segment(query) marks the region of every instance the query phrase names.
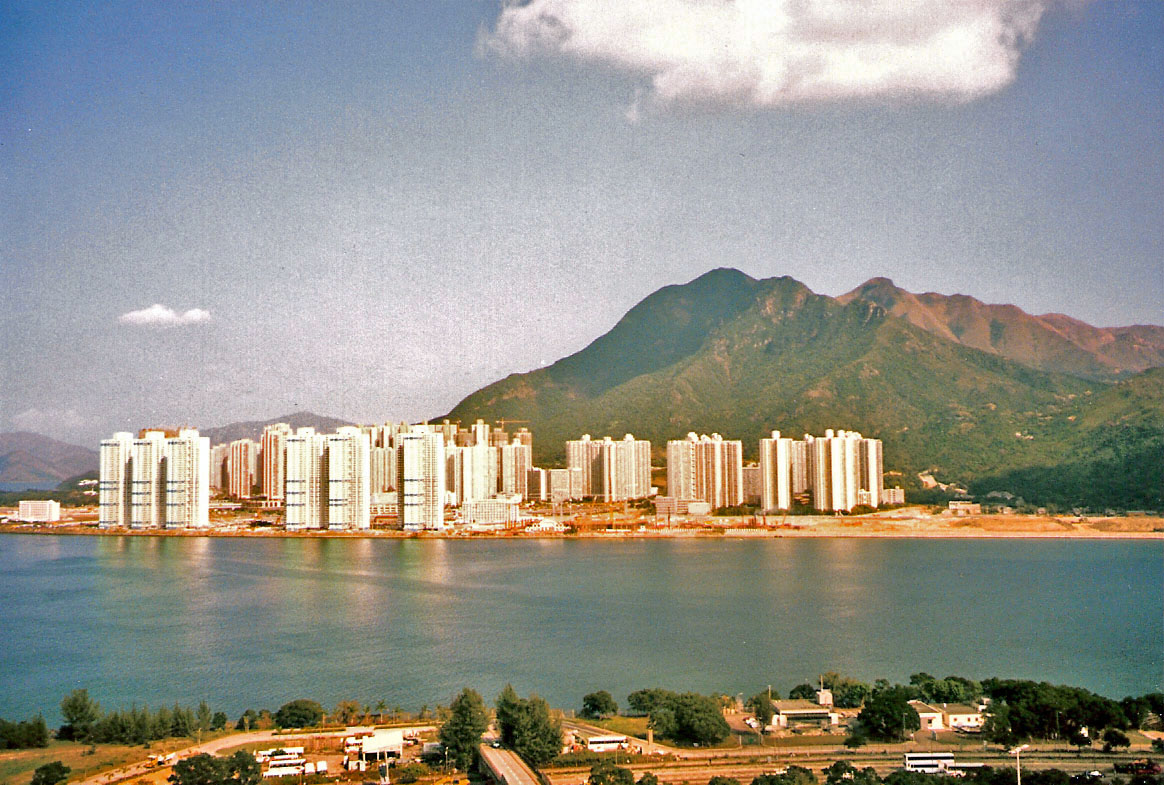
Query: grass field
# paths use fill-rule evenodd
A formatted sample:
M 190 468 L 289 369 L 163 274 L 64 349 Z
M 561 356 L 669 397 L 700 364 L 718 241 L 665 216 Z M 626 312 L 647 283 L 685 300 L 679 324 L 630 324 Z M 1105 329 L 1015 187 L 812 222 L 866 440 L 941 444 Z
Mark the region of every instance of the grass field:
M 599 720 L 586 720 L 589 724 L 604 728 L 614 733 L 637 737 L 645 739 L 647 734 L 648 717 L 633 717 L 616 716 Z
M 90 745 L 75 742 L 51 741 L 49 747 L 0 752 L 0 785 L 28 785 L 36 768 L 49 762 L 60 761 L 71 769 L 69 780 L 75 780 L 143 759 L 152 754 L 156 755 L 189 746 L 193 740 L 183 738 L 152 742 L 147 750 L 143 745 L 96 745 L 94 754 L 89 754 Z

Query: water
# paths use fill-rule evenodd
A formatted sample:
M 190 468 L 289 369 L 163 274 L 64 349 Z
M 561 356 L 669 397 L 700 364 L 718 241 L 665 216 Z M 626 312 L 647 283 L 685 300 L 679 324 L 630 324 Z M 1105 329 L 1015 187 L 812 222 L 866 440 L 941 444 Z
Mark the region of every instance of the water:
M 39 482 L 27 481 L 29 482 L 0 482 L 0 492 L 20 492 L 30 490 L 54 490 L 59 486 L 59 481 Z
M 606 688 L 619 700 L 642 686 L 752 694 L 769 685 L 782 692 L 829 669 L 871 681 L 879 676 L 902 682 L 913 672 L 1030 678 L 1083 686 L 1114 698 L 1160 690 L 1164 681 L 1164 543 L 1157 541 L 858 540 L 852 539 L 733 541 L 458 541 L 35 536 L 1 535 L 0 540 L 0 715 L 13 720 L 42 710 L 51 724 L 59 721 L 58 702 L 73 687 L 86 687 L 105 707 L 207 702 L 235 717 L 248 707 L 273 709 L 295 697 L 314 697 L 329 707 L 344 698 L 413 708 L 447 702 L 461 686 L 473 686 L 491 701 L 508 681 L 522 693 L 537 692 L 559 707 L 578 707 L 583 693 Z

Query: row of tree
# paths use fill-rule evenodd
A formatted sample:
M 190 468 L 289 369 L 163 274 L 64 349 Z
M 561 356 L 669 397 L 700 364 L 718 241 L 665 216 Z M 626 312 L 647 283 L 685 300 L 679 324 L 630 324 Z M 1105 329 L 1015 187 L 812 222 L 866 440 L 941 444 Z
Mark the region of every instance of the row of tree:
M 172 708 L 162 707 L 155 712 L 147 708 L 134 706 L 128 710 L 120 709 L 109 712 L 104 711 L 98 702 L 90 697 L 86 689 L 76 689 L 65 696 L 60 705 L 61 713 L 65 722 L 58 730 L 57 737 L 64 740 L 74 740 L 89 743 L 115 743 L 138 744 L 170 737 L 192 737 L 199 733 L 225 728 L 228 720 L 223 712 L 212 712 L 205 700 L 193 709 L 175 704 Z
M 43 716 L 38 715 L 32 719 L 15 722 L 11 722 L 0 718 L 0 749 L 17 749 L 49 746 L 49 732 Z
M 1164 718 L 1164 693 L 1154 693 L 1115 701 L 1084 689 L 1040 682 L 991 678 L 981 682 L 960 676 L 938 678 L 923 672 L 911 675 L 908 685 L 893 684 L 881 678 L 870 684 L 832 672 L 823 675 L 816 686 L 806 683 L 793 687 L 788 698 L 815 700 L 819 686 L 831 691 L 834 707 L 862 709 L 852 730 L 854 746 L 868 739 L 895 740 L 920 727 L 920 719 L 908 701 L 917 700 L 937 705 L 953 703 L 972 705 L 989 698 L 985 734 L 989 740 L 1008 744 L 1024 738 L 1067 739 L 1081 745 L 1091 743 L 1083 733 L 1084 727 L 1094 736 L 1104 729 L 1124 730 L 1140 728 L 1152 714 Z M 727 725 L 710 721 L 718 699 L 657 689 L 642 689 L 631 693 L 626 700 L 631 713 L 648 716 L 657 735 L 681 742 L 706 744 L 721 741 L 728 733 Z M 581 716 L 598 719 L 618 713 L 618 706 L 608 691 L 598 691 L 584 695 Z M 770 688 L 747 699 L 745 705 L 765 727 L 771 723 L 779 693 Z M 719 695 L 720 702 L 731 700 Z
M 496 700 L 496 723 L 501 743 L 514 751 L 534 767 L 545 765 L 560 753 L 563 742 L 561 722 L 552 716 L 548 703 L 536 695 L 522 699 L 510 684 L 506 686 Z M 480 694 L 466 687 L 450 704 L 448 715 L 440 730 L 439 736 L 451 759 L 459 769 L 466 770 L 471 765 L 483 735 L 489 724 L 489 712 Z
M 1004 680 L 991 678 L 982 683 L 983 693 L 992 699 L 984 732 L 989 738 L 1003 744 L 1026 738 L 1065 738 L 1077 743 L 1087 743 L 1082 731 L 1085 727 L 1093 736 L 1099 729 L 1110 728 L 1119 730 L 1138 729 L 1143 725 L 1150 713 L 1164 717 L 1164 694 L 1157 692 L 1138 697 L 1127 697 L 1118 702 L 1080 688 L 1023 680 Z
M 718 698 L 690 692 L 680 693 L 654 688 L 635 691 L 628 696 L 628 704 L 637 712 L 648 716 L 648 724 L 657 736 L 677 742 L 706 746 L 718 743 L 730 735 L 730 728 L 722 714 L 722 703 Z

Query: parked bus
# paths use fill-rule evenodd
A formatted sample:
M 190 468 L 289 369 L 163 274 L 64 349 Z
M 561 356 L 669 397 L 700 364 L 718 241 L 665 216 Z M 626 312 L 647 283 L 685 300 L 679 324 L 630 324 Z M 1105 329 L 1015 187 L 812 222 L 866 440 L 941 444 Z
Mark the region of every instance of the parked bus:
M 951 769 L 955 764 L 953 752 L 914 752 L 904 754 L 904 769 L 908 771 L 932 774 L 945 773 Z

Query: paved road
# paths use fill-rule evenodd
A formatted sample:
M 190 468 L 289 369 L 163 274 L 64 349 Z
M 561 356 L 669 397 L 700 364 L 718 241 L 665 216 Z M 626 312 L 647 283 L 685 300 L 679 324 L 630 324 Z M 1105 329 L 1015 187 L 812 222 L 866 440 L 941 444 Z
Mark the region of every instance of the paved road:
M 290 733 L 271 730 L 249 732 L 229 735 L 174 751 L 178 758 L 184 758 L 203 753 L 216 754 L 222 750 L 260 742 L 272 742 L 279 744 L 297 739 L 336 737 L 341 737 L 374 730 L 363 725 L 340 730 L 310 733 Z M 148 761 L 141 761 L 136 763 L 101 773 L 81 781 L 76 785 L 108 785 L 159 770 L 148 766 Z M 422 725 L 399 728 L 407 734 L 435 730 L 435 725 Z
M 505 749 L 495 748 L 488 744 L 482 744 L 480 750 L 482 758 L 498 780 L 504 785 L 540 785 L 538 778 L 533 772 L 516 753 Z

